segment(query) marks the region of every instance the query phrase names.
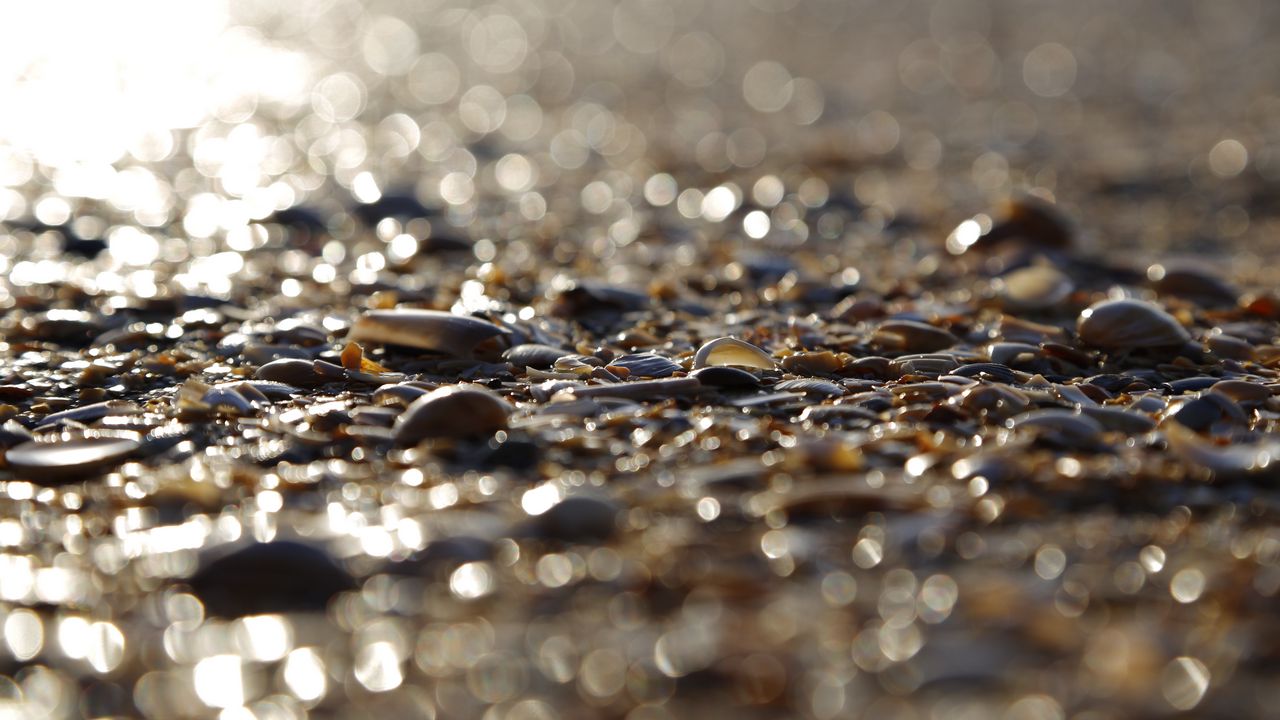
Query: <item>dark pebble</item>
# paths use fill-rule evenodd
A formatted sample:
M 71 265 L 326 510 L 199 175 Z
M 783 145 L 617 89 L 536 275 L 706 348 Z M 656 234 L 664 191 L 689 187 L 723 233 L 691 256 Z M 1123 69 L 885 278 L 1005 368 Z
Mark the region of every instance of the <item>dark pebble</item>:
M 191 588 L 204 605 L 208 616 L 235 617 L 269 613 L 323 611 L 333 596 L 356 587 L 352 577 L 325 552 L 313 546 L 291 541 L 279 541 L 268 543 L 255 543 L 206 561 L 189 581 Z

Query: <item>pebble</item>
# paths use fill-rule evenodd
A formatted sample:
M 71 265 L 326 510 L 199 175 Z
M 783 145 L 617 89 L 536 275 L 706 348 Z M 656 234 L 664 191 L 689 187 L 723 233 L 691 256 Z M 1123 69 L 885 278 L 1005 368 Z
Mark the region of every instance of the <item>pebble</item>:
M 355 581 L 325 551 L 311 545 L 292 541 L 276 541 L 267 543 L 252 543 L 228 552 L 218 550 L 210 552 L 188 583 L 208 615 L 227 618 L 285 612 L 323 612 L 332 598 L 340 592 L 355 589 Z
M 461 438 L 485 436 L 507 428 L 509 416 L 512 410 L 510 404 L 488 390 L 472 385 L 456 385 L 439 388 L 424 395 L 413 401 L 396 421 L 394 430 L 396 442 L 402 445 L 414 445 L 426 439 L 443 438 Z

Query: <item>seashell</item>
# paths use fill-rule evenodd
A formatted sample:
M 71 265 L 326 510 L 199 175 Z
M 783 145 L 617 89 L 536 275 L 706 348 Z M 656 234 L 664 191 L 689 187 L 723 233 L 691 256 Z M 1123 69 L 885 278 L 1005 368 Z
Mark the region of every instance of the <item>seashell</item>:
M 689 375 L 698 380 L 704 385 L 712 387 L 733 388 L 759 387 L 760 380 L 753 374 L 739 368 L 727 366 L 709 366 L 694 371 Z
M 998 279 L 999 292 L 1006 305 L 1015 309 L 1030 310 L 1043 310 L 1059 304 L 1073 292 L 1074 285 L 1070 278 L 1055 268 L 1045 265 L 1034 265 L 1010 272 Z
M 1030 399 L 1024 394 L 1012 388 L 1000 385 L 981 385 L 966 389 L 958 396 L 951 400 L 972 413 L 985 413 L 998 418 L 1008 417 L 1027 410 L 1031 405 Z
M 1250 342 L 1242 338 L 1222 332 L 1213 332 L 1206 340 L 1206 344 L 1209 350 L 1219 357 L 1233 360 L 1246 361 L 1254 359 L 1254 347 Z
M 1174 296 L 1191 300 L 1203 306 L 1233 307 L 1237 305 L 1240 293 L 1238 289 L 1203 267 L 1191 264 L 1172 266 L 1153 264 L 1147 269 L 1147 277 L 1153 289 L 1161 296 Z
M 1093 442 L 1105 430 L 1102 425 L 1091 417 L 1064 409 L 1048 408 L 1023 413 L 1007 421 L 1006 425 L 1015 430 L 1033 430 L 1065 444 L 1075 444 Z
M 779 382 L 773 386 L 774 391 L 787 392 L 799 391 L 807 395 L 812 395 L 828 397 L 837 397 L 845 394 L 844 388 L 837 384 L 829 381 L 817 378 L 796 378 Z
M 45 416 L 35 425 L 36 429 L 52 426 L 67 421 L 71 421 L 87 424 L 109 416 L 130 415 L 140 414 L 143 410 L 132 402 L 121 400 L 109 400 L 55 413 Z
M 402 445 L 413 445 L 427 438 L 458 438 L 488 435 L 507 428 L 511 405 L 488 390 L 476 385 L 453 385 L 437 389 L 413 401 L 397 421 L 395 427 L 395 440 Z
M 947 349 L 958 343 L 959 339 L 949 331 L 918 321 L 898 319 L 882 322 L 874 334 L 872 340 L 884 347 L 915 353 L 929 353 Z
M 707 342 L 700 347 L 694 356 L 693 368 L 698 369 L 710 366 L 734 366 L 770 370 L 776 368 L 773 358 L 760 348 L 747 342 L 730 337 L 720 337 Z
M 560 359 L 573 353 L 547 345 L 533 343 L 525 343 L 510 348 L 503 353 L 502 357 L 509 362 L 519 368 L 531 367 L 541 369 L 546 369 L 551 367 Z
M 1062 328 L 1052 325 L 1033 322 L 1022 318 L 1006 315 L 1000 319 L 997 331 L 998 337 L 1005 342 L 1016 343 L 1028 343 L 1038 347 L 1040 343 L 1052 342 L 1063 342 L 1068 339 L 1067 334 Z M 1001 361 L 991 357 L 993 361 Z
M 841 426 L 852 425 L 863 427 L 879 421 L 879 415 L 863 407 L 854 405 L 815 405 L 806 408 L 799 416 L 799 421 L 823 425 Z
M 901 356 L 890 361 L 890 369 L 900 376 L 905 375 L 937 376 L 950 373 L 959 366 L 959 362 L 952 356 L 935 354 L 915 354 Z
M 268 400 L 282 400 L 287 399 L 300 392 L 300 389 L 289 384 L 270 381 L 252 380 L 238 383 L 244 393 L 244 388 L 250 388 Z
M 9 448 L 25 442 L 31 441 L 35 438 L 30 431 L 15 420 L 11 419 L 4 422 L 0 429 L 0 449 Z
M 980 362 L 962 365 L 954 369 L 951 374 L 963 377 L 982 379 L 1008 384 L 1017 381 L 1017 376 L 1013 370 L 1006 365 L 996 362 L 984 363 Z
M 255 543 L 206 559 L 188 582 L 210 616 L 229 617 L 289 612 L 323 612 L 331 598 L 340 593 L 355 588 L 355 581 L 326 552 L 313 546 L 291 541 L 278 541 L 267 543 Z
M 119 464 L 140 447 L 140 442 L 136 437 L 120 436 L 87 436 L 53 441 L 30 441 L 21 443 L 8 449 L 4 456 L 9 467 L 21 477 L 37 481 L 50 481 L 69 482 L 88 478 L 107 468 Z
M 1192 430 L 1178 423 L 1171 423 L 1163 428 L 1170 451 L 1189 465 L 1207 470 L 1217 477 L 1226 478 L 1257 476 L 1275 476 L 1280 470 L 1280 442 L 1268 439 L 1255 443 L 1234 442 L 1229 445 L 1218 445 L 1202 437 Z
M 1126 298 L 1098 302 L 1081 312 L 1078 322 L 1078 335 L 1086 343 L 1100 348 L 1122 350 L 1153 347 L 1170 347 L 1183 345 L 1190 340 L 1190 335 L 1178 321 L 1158 306 L 1141 300 Z
M 1212 386 L 1211 391 L 1225 396 L 1239 403 L 1246 404 L 1255 404 L 1265 402 L 1272 394 L 1272 388 L 1255 382 L 1228 379 L 1219 381 Z
M 569 386 L 563 390 L 572 397 L 581 398 L 593 398 L 608 397 L 640 400 L 665 398 L 674 395 L 694 393 L 702 388 L 702 383 L 695 377 L 672 377 L 652 380 L 587 386 Z
M 432 390 L 415 385 L 400 383 L 402 384 L 389 384 L 381 386 L 374 391 L 372 398 L 376 404 L 385 406 L 390 405 L 398 405 L 405 406 Z
M 999 342 L 989 345 L 988 354 L 991 362 L 1003 365 L 1011 365 L 1024 356 L 1036 357 L 1040 355 L 1040 346 L 1032 344 L 1019 342 Z
M 279 359 L 264 364 L 255 371 L 254 377 L 260 380 L 304 387 L 321 384 L 328 380 L 317 373 L 312 361 L 297 359 Z
M 1127 434 L 1141 434 L 1153 430 L 1156 426 L 1156 422 L 1146 415 L 1134 410 L 1113 406 L 1097 406 L 1093 407 L 1082 407 L 1080 412 L 1101 424 L 1106 430 L 1119 432 Z
M 242 394 L 237 388 L 229 387 L 215 387 L 210 389 L 202 396 L 201 400 L 211 411 L 234 415 L 245 416 L 254 414 L 256 410 L 256 405 Z
M 889 389 L 893 396 L 904 403 L 938 402 L 944 400 L 958 390 L 954 386 L 938 382 L 919 382 L 895 386 Z
M 822 351 L 820 352 L 805 352 L 795 353 L 783 358 L 780 363 L 783 368 L 789 372 L 811 374 L 819 373 L 824 374 L 833 374 L 839 372 L 844 364 L 840 357 L 830 351 Z
M 1171 404 L 1166 412 L 1167 417 L 1197 432 L 1206 432 L 1219 422 L 1225 422 L 1237 425 L 1247 425 L 1247 418 L 1239 406 L 1227 396 L 1215 393 L 1206 393 L 1198 397 L 1187 400 L 1178 400 Z
M 984 214 L 961 222 L 946 239 L 946 248 L 951 254 L 960 255 L 972 250 L 988 252 L 1002 246 L 1011 245 L 1055 249 L 1067 249 L 1073 244 L 1076 233 L 1072 223 L 1051 202 L 1032 195 L 1025 195 L 1009 201 L 1003 209 L 1001 220 L 994 223 Z
M 670 359 L 654 353 L 639 353 L 620 356 L 614 360 L 606 367 L 611 370 L 618 367 L 624 368 L 627 372 L 627 377 L 665 378 L 679 372 L 683 372 L 684 368 Z
M 245 361 L 257 365 L 263 365 L 279 359 L 295 359 L 302 360 L 311 358 L 313 353 L 308 350 L 290 345 L 282 345 L 248 342 L 240 350 L 240 355 Z
M 887 358 L 876 356 L 869 356 L 856 359 L 844 369 L 844 374 L 857 376 L 863 378 L 871 378 L 888 379 L 903 374 L 899 370 L 895 376 L 893 362 Z
M 470 357 L 482 342 L 509 334 L 508 330 L 485 320 L 441 311 L 420 309 L 370 310 L 355 321 L 347 335 L 347 341 L 402 345 L 462 357 Z

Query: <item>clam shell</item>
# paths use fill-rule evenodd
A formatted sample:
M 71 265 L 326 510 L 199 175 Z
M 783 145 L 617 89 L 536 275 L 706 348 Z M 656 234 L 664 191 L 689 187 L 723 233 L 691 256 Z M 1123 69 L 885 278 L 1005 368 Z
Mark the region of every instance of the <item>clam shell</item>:
M 884 322 L 876 330 L 873 340 L 883 346 L 910 352 L 925 353 L 940 351 L 951 347 L 959 342 L 958 338 L 948 331 L 925 323 L 911 320 L 897 319 Z
M 1050 408 L 1048 409 L 1034 410 L 1017 416 L 1008 422 L 1010 429 L 1033 429 L 1044 432 L 1062 441 L 1071 443 L 1092 441 L 1105 430 L 1102 424 L 1091 417 L 1063 409 Z
M 95 403 L 51 414 L 42 418 L 35 427 L 38 429 L 69 420 L 87 424 L 108 416 L 125 415 L 133 415 L 141 413 L 142 409 L 132 402 L 121 400 L 109 400 L 103 402 Z
M 841 396 L 845 394 L 844 388 L 837 384 L 829 381 L 817 378 L 796 378 L 777 383 L 773 388 L 777 391 L 786 392 L 798 391 L 810 395 L 830 397 Z
M 1092 305 L 1081 312 L 1078 322 L 1078 334 L 1085 343 L 1101 348 L 1121 350 L 1154 347 L 1167 347 L 1180 346 L 1190 340 L 1190 335 L 1178 321 L 1162 309 L 1152 303 L 1130 298 L 1114 300 L 1105 300 Z
M 760 382 L 756 376 L 740 368 L 725 366 L 712 366 L 695 370 L 690 376 L 697 379 L 704 385 L 725 388 L 742 388 L 759 386 Z
M 831 351 L 822 351 L 820 352 L 806 352 L 796 353 L 783 358 L 780 364 L 785 370 L 795 373 L 806 373 L 810 374 L 819 373 L 829 374 L 838 372 L 843 366 L 841 358 Z
M 1275 476 L 1280 470 L 1280 442 L 1269 440 L 1254 444 L 1235 443 L 1225 446 L 1219 446 L 1205 439 L 1192 430 L 1177 423 L 1170 423 L 1163 429 L 1171 452 L 1190 465 L 1203 468 L 1220 477 L 1240 477 L 1262 475 Z
M 697 369 L 710 366 L 736 366 L 768 370 L 776 368 L 773 358 L 760 348 L 747 342 L 730 337 L 721 337 L 709 341 L 700 347 L 694 357 L 693 368 Z
M 454 385 L 437 389 L 415 400 L 396 421 L 395 428 L 395 440 L 402 445 L 413 445 L 425 439 L 446 437 L 453 438 L 488 435 L 507 427 L 511 406 L 492 392 L 476 385 Z
M 503 358 L 518 368 L 532 367 L 539 369 L 546 369 L 551 367 L 561 358 L 571 354 L 572 352 L 547 345 L 534 343 L 525 343 L 510 348 L 503 353 Z
M 118 464 L 140 447 L 140 440 L 129 437 L 99 437 L 91 436 L 50 442 L 44 441 L 29 441 L 14 446 L 5 452 L 5 461 L 19 476 L 37 481 L 48 480 L 72 481 L 90 476 L 101 470 Z
M 653 353 L 639 353 L 621 356 L 610 363 L 609 367 L 623 367 L 629 372 L 629 377 L 660 378 L 669 377 L 678 372 L 682 372 L 684 368 L 670 359 Z
M 470 356 L 478 344 L 492 338 L 509 334 L 507 330 L 492 323 L 477 318 L 440 311 L 421 309 L 369 310 L 353 324 L 346 338 L 349 342 L 364 342 L 401 345 L 462 357 Z
M 297 386 L 317 385 L 326 382 L 326 378 L 317 373 L 312 361 L 297 359 L 278 359 L 264 364 L 255 371 L 254 377 L 259 380 Z

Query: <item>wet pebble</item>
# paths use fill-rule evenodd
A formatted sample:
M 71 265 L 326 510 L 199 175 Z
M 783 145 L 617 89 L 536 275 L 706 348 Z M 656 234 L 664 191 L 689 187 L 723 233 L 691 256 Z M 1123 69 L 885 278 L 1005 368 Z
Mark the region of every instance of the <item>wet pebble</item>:
M 459 438 L 485 436 L 506 428 L 512 408 L 506 401 L 482 387 L 473 385 L 454 385 L 437 389 L 413 401 L 395 423 L 395 440 L 402 445 L 413 445 L 425 439 L 440 438 Z
M 1190 334 L 1177 320 L 1155 304 L 1137 299 L 1126 298 L 1115 300 L 1105 300 L 1092 305 L 1080 314 L 1077 327 L 1081 340 L 1090 345 L 1110 350 L 1132 350 L 1146 348 L 1164 348 L 1180 346 L 1190 340 Z
M 617 503 L 607 498 L 583 495 L 566 498 L 532 520 L 530 531 L 538 537 L 572 543 L 599 543 L 608 541 L 618 533 L 618 515 L 621 509 Z

